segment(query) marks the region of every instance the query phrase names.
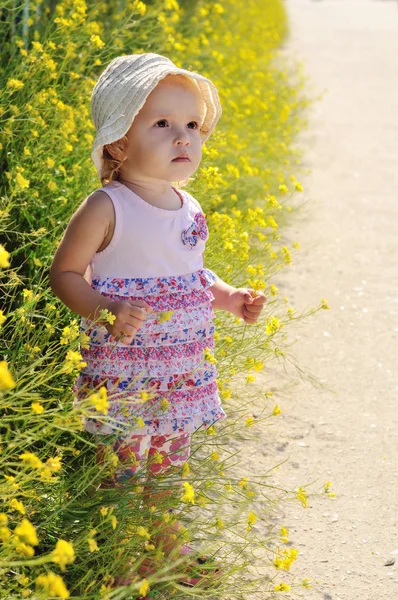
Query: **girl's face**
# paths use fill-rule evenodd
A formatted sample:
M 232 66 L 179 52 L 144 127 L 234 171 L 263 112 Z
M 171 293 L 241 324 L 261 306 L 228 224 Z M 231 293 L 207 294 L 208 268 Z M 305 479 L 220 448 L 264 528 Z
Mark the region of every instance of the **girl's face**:
M 196 171 L 200 164 L 202 153 L 200 133 L 201 122 L 200 111 L 200 95 L 189 82 L 181 81 L 177 82 L 175 78 L 167 77 L 161 80 L 148 97 L 144 105 L 135 118 L 127 134 L 128 146 L 124 153 L 127 157 L 120 171 L 121 177 L 129 181 L 175 182 L 186 179 Z M 172 160 L 181 154 L 187 154 L 190 160 L 178 162 Z

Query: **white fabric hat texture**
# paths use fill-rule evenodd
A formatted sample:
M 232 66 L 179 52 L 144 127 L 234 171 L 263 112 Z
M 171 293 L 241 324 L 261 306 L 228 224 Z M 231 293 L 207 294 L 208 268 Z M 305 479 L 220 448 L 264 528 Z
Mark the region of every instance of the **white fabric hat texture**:
M 203 119 L 201 138 L 202 145 L 208 139 L 221 115 L 222 110 L 217 89 L 209 79 L 197 73 L 177 67 L 168 57 L 153 53 L 144 53 L 120 56 L 112 60 L 101 74 L 93 90 L 91 98 L 91 116 L 96 129 L 96 136 L 93 143 L 91 156 L 100 178 L 102 174 L 103 160 L 103 146 L 111 143 L 123 137 L 128 131 L 134 119 L 159 81 L 169 74 L 182 74 L 189 76 L 198 89 L 202 100 L 201 115 Z

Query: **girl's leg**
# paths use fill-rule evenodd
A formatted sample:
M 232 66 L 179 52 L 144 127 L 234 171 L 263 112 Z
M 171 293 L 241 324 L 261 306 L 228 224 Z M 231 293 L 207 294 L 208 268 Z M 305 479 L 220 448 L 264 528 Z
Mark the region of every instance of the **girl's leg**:
M 127 438 L 118 437 L 110 449 L 118 456 L 121 465 L 116 469 L 114 478 L 108 478 L 104 483 L 103 487 L 117 487 L 127 482 L 132 478 L 137 479 L 145 477 L 146 462 L 151 442 L 151 436 L 146 436 L 132 435 Z M 100 442 L 97 448 L 97 464 L 103 464 L 107 447 L 106 443 Z M 140 471 L 140 477 L 136 474 Z
M 165 473 L 173 467 L 181 467 L 188 461 L 190 454 L 190 445 L 191 437 L 189 433 L 174 434 L 159 436 L 152 436 L 151 440 L 151 444 L 148 455 L 148 483 L 145 487 L 145 500 L 148 505 L 159 505 L 160 502 L 167 497 L 171 500 L 177 505 L 180 501 L 174 489 L 163 490 L 155 495 L 150 493 L 150 478 L 161 473 Z M 162 526 L 162 533 L 155 536 L 155 541 L 159 542 L 163 547 L 164 551 L 168 552 L 175 548 L 180 548 L 181 544 L 174 538 L 180 528 L 180 524 L 178 521 L 168 526 L 161 520 L 154 522 L 154 526 Z M 162 462 L 153 462 L 153 457 L 158 454 L 163 458 Z M 168 509 L 172 512 L 173 509 Z

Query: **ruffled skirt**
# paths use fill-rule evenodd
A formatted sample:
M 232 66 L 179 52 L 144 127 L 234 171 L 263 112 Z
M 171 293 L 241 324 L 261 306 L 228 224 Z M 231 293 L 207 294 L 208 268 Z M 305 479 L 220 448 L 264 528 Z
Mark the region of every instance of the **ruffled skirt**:
M 108 434 L 118 430 L 121 435 L 162 435 L 183 432 L 193 432 L 202 426 L 206 427 L 226 417 L 221 405 L 216 379 L 218 374 L 215 364 L 205 358 L 205 350 L 214 351 L 214 313 L 211 302 L 215 298 L 209 289 L 218 279 L 210 269 L 202 269 L 191 273 L 172 277 L 118 279 L 105 277 L 94 278 L 91 285 L 96 290 L 114 301 L 133 300 L 144 300 L 154 309 L 146 318 L 130 345 L 115 341 L 103 325 L 93 325 L 89 319 L 81 319 L 80 330 L 89 336 L 88 348 L 81 348 L 82 359 L 87 363 L 74 383 L 75 405 L 103 385 L 107 389 L 109 406 L 105 424 L 94 417 L 84 418 L 84 429 L 96 434 Z M 171 311 L 165 318 L 160 313 Z M 144 391 L 149 394 L 149 399 L 145 399 Z M 138 416 L 143 420 L 137 423 Z

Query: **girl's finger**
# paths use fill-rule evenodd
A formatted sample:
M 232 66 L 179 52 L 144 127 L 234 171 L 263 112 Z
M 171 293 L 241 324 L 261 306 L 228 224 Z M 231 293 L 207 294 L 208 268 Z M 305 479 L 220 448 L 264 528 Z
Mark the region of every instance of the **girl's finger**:
M 255 317 L 253 320 L 253 316 L 251 312 L 250 314 L 245 307 L 243 311 L 243 312 L 245 319 L 246 322 L 250 324 L 255 323 L 257 319 Z
M 247 309 L 250 313 L 255 314 L 259 314 L 262 310 L 262 305 L 257 305 L 249 304 L 251 305 L 245 304 L 245 309 Z

